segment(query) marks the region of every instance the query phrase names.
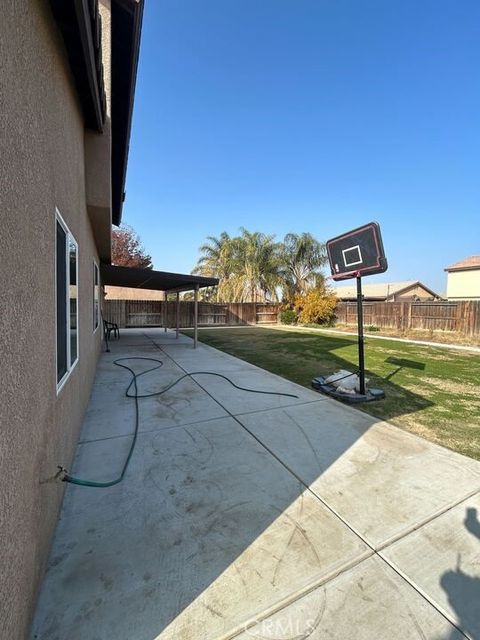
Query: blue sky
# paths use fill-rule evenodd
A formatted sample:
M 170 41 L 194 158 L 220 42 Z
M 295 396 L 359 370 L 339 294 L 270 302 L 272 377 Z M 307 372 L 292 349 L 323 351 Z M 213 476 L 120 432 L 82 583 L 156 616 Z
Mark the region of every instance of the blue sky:
M 480 251 L 480 86 L 478 75 L 480 56 L 480 3 L 476 0 L 146 0 L 123 219 L 138 231 L 158 270 L 189 272 L 197 261 L 199 245 L 209 236 L 225 230 L 234 235 L 240 226 L 282 236 L 287 232 L 309 231 L 322 241 L 374 219 L 380 223 L 390 270 L 368 281 L 420 280 L 441 293 L 446 287 L 444 266 Z

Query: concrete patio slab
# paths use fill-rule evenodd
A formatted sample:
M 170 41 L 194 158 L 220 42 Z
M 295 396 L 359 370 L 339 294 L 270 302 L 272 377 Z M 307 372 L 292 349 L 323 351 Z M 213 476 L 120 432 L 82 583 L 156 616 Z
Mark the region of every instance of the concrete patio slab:
M 301 598 L 272 616 L 266 618 L 237 636 L 237 640 L 288 640 L 297 639 L 322 640 L 327 638 L 333 640 L 374 640 L 387 638 L 391 640 L 407 640 L 418 638 L 425 640 L 459 640 L 465 637 L 456 629 L 417 592 L 377 557 L 372 557 Z
M 159 396 L 139 399 L 139 432 L 150 431 L 179 425 L 183 425 L 229 415 L 191 379 L 183 379 L 166 393 Z M 81 434 L 80 442 L 133 434 L 135 425 L 135 400 L 125 396 L 125 390 L 130 380 L 130 374 L 124 371 L 116 375 L 121 377 L 123 383 L 106 384 L 102 382 L 106 374 L 97 375 L 96 385 L 93 390 Z M 138 390 L 140 394 L 153 393 L 164 388 L 184 374 L 181 369 L 170 366 L 170 371 L 166 367 L 138 379 Z M 142 370 L 133 359 L 126 362 L 136 371 Z M 106 402 L 107 393 L 109 397 Z
M 223 634 L 370 555 L 371 551 L 347 528 L 231 418 L 141 435 L 124 483 L 106 490 L 69 486 L 33 631 L 38 639 L 96 640 L 102 638 L 132 640 L 217 638 Z M 116 438 L 79 446 L 74 471 L 76 475 L 101 481 L 114 478 L 127 452 L 131 438 Z
M 234 415 L 246 412 L 259 411 L 309 402 L 322 403 L 327 399 L 314 392 L 272 374 L 265 375 L 264 371 L 260 370 L 252 371 L 233 371 L 225 374 L 233 383 L 244 388 L 253 390 L 253 392 L 245 391 L 234 388 L 229 382 L 219 377 L 208 375 L 196 375 L 195 380 L 224 407 Z M 275 395 L 266 395 L 254 392 L 255 390 L 268 392 Z M 207 370 L 215 371 L 214 363 Z M 276 393 L 289 395 L 276 395 Z
M 157 350 L 152 349 L 152 345 L 147 344 L 136 346 L 128 346 L 120 342 L 112 346 L 110 353 L 103 353 L 99 361 L 96 372 L 97 380 L 97 384 L 105 382 L 117 382 L 123 384 L 125 380 L 128 380 L 129 374 L 114 364 L 114 361 L 120 359 L 127 357 L 136 356 L 135 365 L 135 370 L 141 371 L 155 366 L 155 362 L 143 361 L 140 358 L 156 358 L 160 359 Z M 172 361 L 163 363 L 163 368 L 168 367 L 177 368 Z
M 240 416 L 241 422 L 253 433 L 299 477 L 373 546 L 379 548 L 403 535 L 435 515 L 480 489 L 480 463 L 433 444 L 384 422 L 374 423 L 372 417 L 330 400 L 322 403 L 321 412 L 314 404 L 263 412 L 260 420 L 257 414 Z
M 466 525 L 459 512 L 479 507 L 478 500 L 447 510 L 480 487 L 480 464 L 437 446 L 236 359 L 201 345 L 194 351 L 191 340 L 183 336 L 177 342 L 173 332 L 147 330 L 156 345 L 141 331 L 124 331 L 101 361 L 72 473 L 87 480 L 110 481 L 119 475 L 132 442 L 134 401 L 123 398 L 130 374 L 113 365 L 113 359 L 138 355 L 162 359 L 164 367 L 139 379 L 139 391 L 155 391 L 188 370 L 218 370 L 246 387 L 292 392 L 300 398 L 264 397 L 234 389 L 227 382 L 204 376 L 185 380 L 161 397 L 139 400 L 140 432 L 124 482 L 106 489 L 68 485 L 32 632 L 32 640 L 217 640 L 254 637 L 275 640 L 336 638 L 340 640 L 420 637 L 426 640 L 453 640 L 460 636 L 446 618 L 473 628 L 470 618 L 476 610 L 476 570 L 466 569 L 477 562 L 474 543 L 466 536 L 478 531 L 471 511 Z M 470 587 L 459 591 L 469 599 L 460 617 L 435 587 L 434 564 L 453 582 L 459 579 L 453 553 L 461 555 L 462 580 L 468 573 Z M 313 611 L 315 624 L 311 634 L 283 632 L 261 621 L 304 622 Z M 424 555 L 425 561 L 415 566 L 416 553 Z M 151 365 L 137 361 L 135 371 Z M 397 572 L 388 563 L 399 563 Z
M 298 397 L 271 396 L 248 392 L 234 389 L 227 381 L 216 376 L 202 375 L 195 375 L 195 380 L 229 411 L 234 414 L 279 407 L 292 404 L 323 401 L 327 398 L 314 391 L 295 384 L 281 377 L 222 352 L 207 345 L 200 344 L 194 352 L 189 346 L 188 342 L 178 345 L 173 339 L 164 336 L 163 341 L 150 334 L 153 345 L 157 345 L 160 359 L 166 360 L 165 356 L 172 359 L 186 372 L 202 371 L 220 373 L 231 379 L 235 384 L 250 389 L 291 394 Z M 199 362 L 203 363 L 200 370 Z
M 440 609 L 453 619 L 470 638 L 480 638 L 480 495 L 479 493 L 383 551 L 383 554 L 396 568 L 419 588 Z
M 201 360 L 206 367 L 211 366 L 215 366 L 216 370 L 223 373 L 242 371 L 242 372 L 262 370 L 254 365 L 225 353 L 218 355 L 219 351 L 207 345 L 199 344 L 195 352 L 192 351 L 191 345 L 185 344 L 175 344 L 167 343 L 161 344 L 155 341 L 159 348 L 169 355 L 180 365 L 187 371 L 192 371 L 198 369 L 199 358 L 197 354 L 201 352 Z

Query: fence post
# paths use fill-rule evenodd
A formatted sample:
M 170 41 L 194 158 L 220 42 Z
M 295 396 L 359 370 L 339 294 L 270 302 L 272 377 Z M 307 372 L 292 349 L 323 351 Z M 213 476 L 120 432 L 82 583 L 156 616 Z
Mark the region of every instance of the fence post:
M 465 304 L 466 309 L 465 307 L 464 315 L 465 325 L 466 325 L 464 331 L 467 335 L 472 335 L 473 325 L 472 302 L 468 300 Z
M 456 306 L 455 321 L 454 319 L 455 326 L 455 330 L 464 333 L 466 329 L 464 320 L 466 311 L 465 306 L 465 301 L 459 301 Z
M 127 303 L 124 299 L 121 303 L 120 315 L 121 319 L 121 326 L 125 328 L 127 324 L 127 311 L 126 307 Z

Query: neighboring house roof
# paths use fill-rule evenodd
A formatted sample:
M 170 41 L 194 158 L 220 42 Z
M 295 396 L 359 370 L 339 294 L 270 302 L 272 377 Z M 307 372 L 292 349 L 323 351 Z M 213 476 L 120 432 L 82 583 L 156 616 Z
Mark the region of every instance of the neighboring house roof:
M 362 283 L 362 292 L 365 298 L 369 298 L 386 299 L 399 294 L 417 286 L 422 288 L 433 297 L 440 297 L 439 295 L 427 287 L 419 281 L 410 280 L 412 281 L 406 281 L 387 283 L 380 283 L 366 284 Z M 333 289 L 338 298 L 357 298 L 357 292 L 356 284 L 344 286 L 334 287 Z
M 471 256 L 457 262 L 443 269 L 448 272 L 453 271 L 459 271 L 476 269 L 480 269 L 480 254 L 475 256 Z

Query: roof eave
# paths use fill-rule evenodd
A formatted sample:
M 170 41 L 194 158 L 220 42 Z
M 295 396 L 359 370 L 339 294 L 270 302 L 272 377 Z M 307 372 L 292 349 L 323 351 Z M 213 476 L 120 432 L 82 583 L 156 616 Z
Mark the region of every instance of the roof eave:
M 445 268 L 444 271 L 449 272 L 472 271 L 470 270 L 480 270 L 480 265 L 472 265 L 470 266 L 464 266 L 456 267 L 454 266 Z
M 87 127 L 101 133 L 104 126 L 106 111 L 106 103 L 103 76 L 103 70 L 101 48 L 101 20 L 96 4 L 82 0 L 72 0 L 68 2 L 61 0 L 50 0 L 50 4 L 54 18 L 62 35 L 71 70 L 73 75 L 85 121 Z
M 112 88 L 112 223 L 118 226 L 121 222 L 124 196 L 135 89 L 140 46 L 142 20 L 143 16 L 144 0 L 112 0 L 112 72 L 111 76 Z

